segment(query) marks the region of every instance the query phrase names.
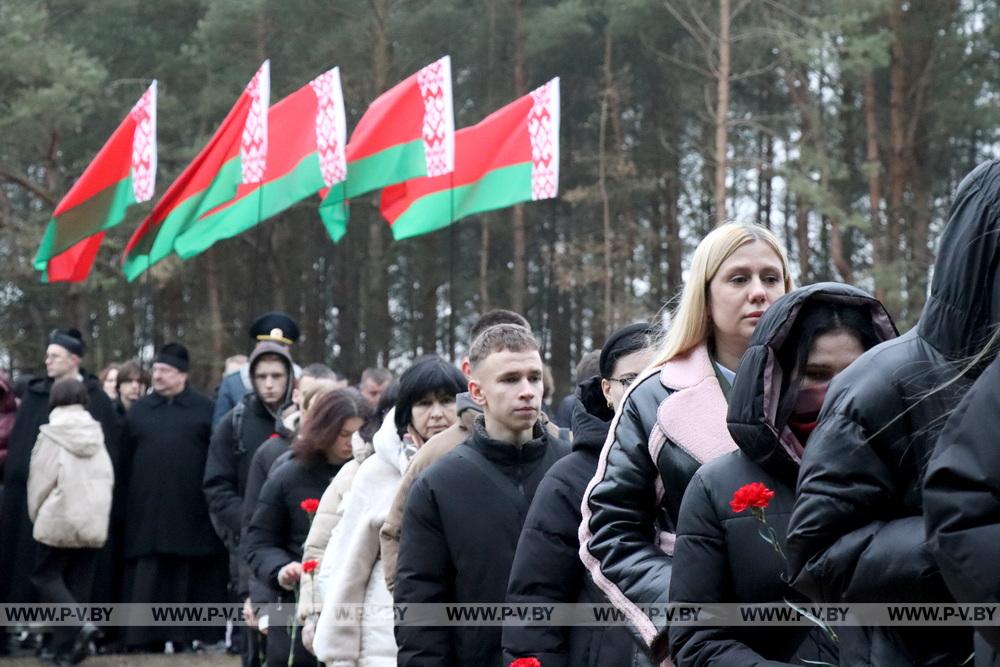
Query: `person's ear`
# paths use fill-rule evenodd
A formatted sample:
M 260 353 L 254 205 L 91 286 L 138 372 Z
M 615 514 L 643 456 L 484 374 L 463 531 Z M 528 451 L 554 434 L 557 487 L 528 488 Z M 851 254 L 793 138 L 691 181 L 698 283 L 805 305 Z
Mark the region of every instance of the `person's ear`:
M 480 383 L 474 379 L 470 379 L 468 385 L 470 397 L 473 401 L 473 402 L 482 407 L 485 407 L 486 403 L 486 398 Z

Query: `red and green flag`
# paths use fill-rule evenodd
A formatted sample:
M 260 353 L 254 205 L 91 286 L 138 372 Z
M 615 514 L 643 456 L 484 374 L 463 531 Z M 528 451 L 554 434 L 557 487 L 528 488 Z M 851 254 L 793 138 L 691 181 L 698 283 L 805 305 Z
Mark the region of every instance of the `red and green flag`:
M 527 95 L 498 110 L 476 125 L 456 132 L 454 173 L 440 176 L 420 178 L 387 187 L 382 192 L 381 211 L 397 240 L 433 232 L 469 215 L 506 207 L 519 203 L 556 197 L 558 193 L 560 100 L 559 79 L 555 78 Z
M 156 134 L 156 83 L 155 79 L 72 187 L 58 204 L 48 225 L 33 263 L 36 270 L 41 271 L 45 282 L 81 282 L 87 278 L 107 230 L 119 224 L 124 218 L 129 205 L 150 200 L 154 194 L 157 159 Z
M 240 183 L 259 183 L 264 176 L 268 146 L 268 128 L 267 124 L 270 88 L 269 61 L 265 61 L 245 89 L 208 143 L 170 186 L 128 242 L 123 255 L 124 272 L 129 282 L 174 251 L 174 244 L 178 237 L 189 229 L 204 213 L 233 198 Z
M 350 198 L 410 179 L 425 176 L 432 177 L 450 173 L 454 167 L 454 129 L 450 58 L 446 56 L 420 70 L 377 98 L 368 108 L 356 126 L 346 147 L 347 177 L 344 182 L 320 193 L 324 198 L 320 208 L 320 215 L 331 238 L 336 242 L 345 234 L 348 215 L 347 202 Z
M 339 68 L 332 68 L 272 106 L 268 113 L 268 153 L 263 178 L 260 182 L 239 184 L 234 198 L 206 212 L 175 240 L 174 250 L 181 258 L 187 259 L 205 250 L 216 242 L 239 234 L 325 188 L 344 181 L 347 172 L 345 151 L 346 135 L 345 115 Z

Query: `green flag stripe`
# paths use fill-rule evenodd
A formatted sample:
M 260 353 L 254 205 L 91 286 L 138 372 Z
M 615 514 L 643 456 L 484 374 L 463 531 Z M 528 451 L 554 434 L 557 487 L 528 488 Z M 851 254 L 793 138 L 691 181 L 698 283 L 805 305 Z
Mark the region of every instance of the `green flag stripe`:
M 394 239 L 399 240 L 429 233 L 448 226 L 452 222 L 470 215 L 506 207 L 532 199 L 531 162 L 501 168 L 491 171 L 474 183 L 430 194 L 415 200 L 391 226 Z
M 127 208 L 135 202 L 132 181 L 130 176 L 107 187 L 78 205 L 65 211 L 59 216 L 50 220 L 33 263 L 36 270 L 43 271 L 51 258 L 65 251 L 80 241 L 120 223 L 124 218 Z
M 188 259 L 206 250 L 217 241 L 233 237 L 282 212 L 301 200 L 313 195 L 324 186 L 318 154 L 312 153 L 301 160 L 295 168 L 282 177 L 266 183 L 230 206 L 192 224 L 176 241 L 174 249 L 182 259 Z

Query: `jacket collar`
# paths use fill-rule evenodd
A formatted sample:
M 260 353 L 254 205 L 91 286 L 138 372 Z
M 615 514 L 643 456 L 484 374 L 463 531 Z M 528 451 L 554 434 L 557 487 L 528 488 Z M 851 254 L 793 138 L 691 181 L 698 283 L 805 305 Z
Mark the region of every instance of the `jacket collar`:
M 544 455 L 548 445 L 548 436 L 544 427 L 537 421 L 533 428 L 533 439 L 518 446 L 491 438 L 485 430 L 485 418 L 481 416 L 476 419 L 473 431 L 465 444 L 474 448 L 487 459 L 501 467 L 510 467 L 527 462 L 538 460 Z
M 175 404 L 184 407 L 190 407 L 193 403 L 192 401 L 194 393 L 188 383 L 183 390 L 177 395 L 171 398 L 168 398 L 158 393 L 152 393 L 149 397 L 154 405 L 154 407 L 167 404 Z
M 690 351 L 667 362 L 659 369 L 660 381 L 671 393 L 660 405 L 657 411 L 657 421 L 665 436 L 674 444 L 686 452 L 701 464 L 738 448 L 726 428 L 727 405 L 708 351 L 707 344 L 703 343 Z

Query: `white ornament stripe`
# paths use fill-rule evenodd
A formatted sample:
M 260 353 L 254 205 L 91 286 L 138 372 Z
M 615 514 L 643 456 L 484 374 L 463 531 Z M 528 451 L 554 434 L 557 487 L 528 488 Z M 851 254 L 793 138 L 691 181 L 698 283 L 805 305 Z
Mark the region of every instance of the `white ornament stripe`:
M 136 123 L 132 142 L 131 171 L 134 200 L 139 203 L 152 199 L 155 188 L 155 179 L 157 164 L 156 125 L 156 101 L 157 83 L 154 79 L 151 85 L 131 110 L 129 115 Z
M 243 129 L 240 152 L 243 183 L 259 183 L 263 181 L 268 147 L 268 115 L 270 86 L 269 75 L 269 61 L 265 61 L 245 90 L 251 99 L 250 109 Z
M 450 56 L 446 56 L 422 69 L 417 74 L 417 80 L 424 105 L 424 115 L 422 127 L 422 135 L 424 144 L 427 176 L 432 177 L 451 173 L 454 169 L 454 126 L 451 78 Z
M 559 81 L 557 77 L 532 92 L 533 105 L 528 118 L 528 127 L 532 150 L 532 199 L 537 200 L 557 197 L 558 191 L 559 169 L 559 125 L 560 119 L 559 90 Z
M 332 68 L 309 83 L 317 98 L 317 104 L 315 132 L 322 176 L 326 186 L 330 187 L 345 180 L 347 175 L 346 152 L 346 131 L 345 112 L 340 79 L 339 68 Z

